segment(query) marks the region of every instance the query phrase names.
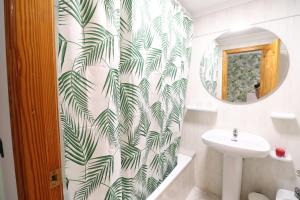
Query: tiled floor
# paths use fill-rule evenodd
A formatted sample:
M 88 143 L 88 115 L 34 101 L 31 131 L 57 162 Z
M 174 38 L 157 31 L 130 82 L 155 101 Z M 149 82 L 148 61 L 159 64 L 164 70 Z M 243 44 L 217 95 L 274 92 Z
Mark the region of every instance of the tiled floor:
M 200 190 L 199 188 L 195 187 L 191 190 L 191 191 L 188 196 L 185 200 L 220 200 L 222 199 L 217 196 L 213 194 L 206 192 Z

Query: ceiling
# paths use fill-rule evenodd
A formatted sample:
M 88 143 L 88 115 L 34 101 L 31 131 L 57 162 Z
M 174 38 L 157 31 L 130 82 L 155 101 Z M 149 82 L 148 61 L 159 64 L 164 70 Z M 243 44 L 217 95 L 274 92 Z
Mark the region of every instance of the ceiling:
M 257 44 L 259 40 L 260 41 L 263 41 L 264 43 L 268 41 L 268 42 L 272 42 L 274 40 L 278 38 L 275 34 L 265 29 L 254 27 L 234 32 L 229 31 L 229 32 L 223 34 L 216 39 L 217 43 L 220 45 L 224 45 L 233 44 L 237 42 L 238 45 L 239 43 L 240 45 L 241 41 L 245 41 L 243 43 L 251 42 L 256 41 Z
M 186 8 L 187 11 L 191 14 L 193 18 L 195 18 L 215 12 L 231 7 L 242 4 L 253 0 L 178 0 L 181 2 L 182 6 Z
M 264 35 L 264 36 L 267 35 L 277 37 L 274 34 L 267 30 L 260 28 L 254 27 L 250 27 L 252 28 L 247 28 L 244 30 L 235 31 L 235 32 L 230 31 L 221 35 L 218 39 L 219 40 L 233 39 L 238 37 L 247 36 L 255 34 Z

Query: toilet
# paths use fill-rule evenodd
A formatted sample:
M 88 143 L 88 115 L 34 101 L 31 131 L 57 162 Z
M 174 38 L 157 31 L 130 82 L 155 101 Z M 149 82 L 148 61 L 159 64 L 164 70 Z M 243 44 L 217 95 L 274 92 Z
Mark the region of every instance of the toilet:
M 277 191 L 276 200 L 298 200 L 295 196 L 293 191 L 286 190 L 282 189 L 280 189 Z
M 281 189 L 280 188 L 277 192 L 276 196 L 276 200 L 299 200 L 294 196 L 294 192 L 292 191 Z M 248 200 L 270 200 L 269 198 L 262 194 L 253 192 L 248 195 Z
M 248 195 L 248 200 L 271 200 L 269 198 L 262 194 L 253 192 Z

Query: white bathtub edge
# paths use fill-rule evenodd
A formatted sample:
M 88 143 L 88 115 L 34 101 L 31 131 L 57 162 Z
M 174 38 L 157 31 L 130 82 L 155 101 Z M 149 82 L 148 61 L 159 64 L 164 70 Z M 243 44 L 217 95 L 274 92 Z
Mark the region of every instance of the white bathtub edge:
M 147 199 L 148 200 L 156 200 L 166 189 L 176 178 L 186 167 L 192 160 L 192 156 L 188 156 L 181 153 L 180 154 L 179 152 L 178 157 L 177 165 L 169 175 L 158 187 Z

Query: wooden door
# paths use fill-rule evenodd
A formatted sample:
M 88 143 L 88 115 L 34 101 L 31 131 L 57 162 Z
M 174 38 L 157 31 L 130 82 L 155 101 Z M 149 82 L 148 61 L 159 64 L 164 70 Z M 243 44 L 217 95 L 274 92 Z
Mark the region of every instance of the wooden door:
M 63 199 L 61 179 L 60 175 L 61 169 L 60 140 L 58 111 L 56 58 L 55 43 L 54 0 L 5 0 L 6 51 L 7 57 L 8 82 L 12 132 L 13 148 L 17 184 L 18 196 L 18 200 L 58 200 Z
M 260 77 L 260 92 L 259 96 L 261 97 L 273 91 L 277 87 L 279 76 L 280 49 L 280 43 L 281 43 L 280 39 L 275 39 L 272 43 L 268 44 L 253 46 L 234 49 L 226 50 L 223 51 L 222 76 L 222 99 L 225 100 L 227 99 L 227 95 L 228 67 L 228 55 L 233 54 L 249 52 L 258 51 L 262 51 L 263 54 L 261 62 Z
M 243 53 L 250 52 L 258 51 L 262 51 L 267 45 L 255 45 L 257 46 L 252 46 L 239 48 L 226 50 L 223 51 L 222 62 L 222 100 L 227 100 L 228 80 L 228 55 Z
M 272 91 L 277 87 L 279 75 L 279 71 L 280 53 L 280 39 L 276 39 L 270 44 L 266 45 L 263 49 L 263 54 L 261 70 L 261 79 L 260 96 L 264 96 Z
M 228 82 L 228 51 L 224 50 L 226 51 L 223 51 L 222 60 L 222 100 L 227 100 L 227 96 Z

